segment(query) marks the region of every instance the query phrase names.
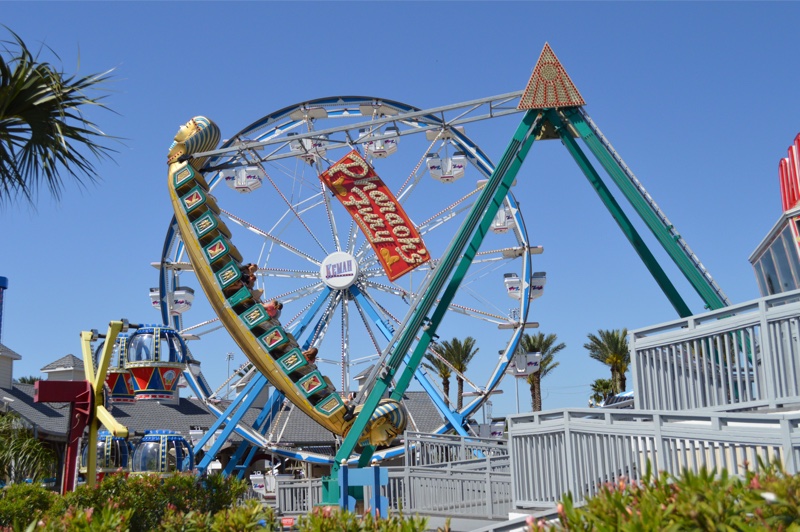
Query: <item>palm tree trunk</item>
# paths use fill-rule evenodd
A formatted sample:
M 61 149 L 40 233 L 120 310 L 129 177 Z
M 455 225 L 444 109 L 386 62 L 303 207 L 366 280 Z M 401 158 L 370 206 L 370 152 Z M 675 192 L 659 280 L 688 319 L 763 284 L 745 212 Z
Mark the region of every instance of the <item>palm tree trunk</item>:
M 443 378 L 442 380 L 443 392 L 445 397 L 444 398 L 446 405 L 450 406 L 449 392 L 450 394 L 450 385 L 449 378 Z
M 532 411 L 537 412 L 541 411 L 542 407 L 541 394 L 541 375 L 535 372 L 531 381 L 530 387 L 531 397 Z
M 457 410 L 460 411 L 463 405 L 463 380 L 461 377 L 457 377 Z

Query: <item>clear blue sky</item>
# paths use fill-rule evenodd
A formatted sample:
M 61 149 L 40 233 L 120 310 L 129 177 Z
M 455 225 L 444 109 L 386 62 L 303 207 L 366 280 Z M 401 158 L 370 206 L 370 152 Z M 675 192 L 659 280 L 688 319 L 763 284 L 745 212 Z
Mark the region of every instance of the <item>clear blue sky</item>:
M 151 309 L 147 290 L 158 282 L 150 263 L 159 259 L 171 209 L 165 184 L 165 154 L 178 125 L 198 113 L 215 119 L 226 136 L 270 112 L 309 98 L 353 94 L 383 97 L 429 108 L 523 89 L 544 43 L 549 42 L 587 102 L 586 109 L 735 304 L 759 296 L 748 257 L 780 215 L 777 165 L 800 128 L 796 32 L 800 19 L 800 3 L 466 2 L 296 2 L 146 2 L 3 2 L 2 21 L 34 48 L 42 42 L 57 51 L 66 70 L 86 74 L 116 68 L 109 104 L 117 113 L 91 114 L 107 133 L 127 138 L 114 163 L 100 163 L 101 184 L 81 189 L 69 183 L 60 204 L 40 194 L 35 212 L 23 203 L 0 211 L 0 274 L 11 281 L 5 300 L 2 343 L 21 354 L 14 376 L 37 374 L 42 366 L 68 353 L 80 355 L 79 331 L 105 328 L 112 318 L 155 323 L 159 315 Z M 589 358 L 583 348 L 587 333 L 600 329 L 641 328 L 677 317 L 560 142 L 535 143 L 515 187 L 533 243 L 544 246 L 544 254 L 535 258 L 534 269 L 549 274 L 545 295 L 535 302 L 530 318 L 568 345 L 559 356 L 561 366 L 544 381 L 544 408 L 585 406 L 592 380 L 609 375 L 607 369 Z M 213 386 L 224 379 L 228 347 L 222 333 L 192 348 Z M 497 162 L 519 118 L 474 128 L 470 135 Z M 699 312 L 703 306 L 660 251 L 651 245 L 693 310 Z M 511 379 L 494 401 L 494 415 L 516 411 Z M 497 346 L 481 338 L 481 353 L 493 359 Z M 468 376 L 478 379 L 484 366 L 479 362 Z M 527 396 L 522 395 L 522 410 L 530 408 Z

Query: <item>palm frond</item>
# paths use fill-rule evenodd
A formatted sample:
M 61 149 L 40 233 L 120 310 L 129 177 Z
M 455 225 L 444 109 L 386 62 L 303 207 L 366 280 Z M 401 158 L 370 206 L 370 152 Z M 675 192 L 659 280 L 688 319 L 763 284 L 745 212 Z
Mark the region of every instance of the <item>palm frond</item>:
M 66 174 L 81 186 L 99 179 L 94 161 L 109 158 L 115 151 L 106 142 L 119 138 L 106 135 L 83 111 L 95 108 L 111 110 L 104 102 L 108 94 L 97 94 L 111 78 L 113 69 L 97 74 L 82 76 L 68 75 L 60 68 L 39 59 L 38 52 L 35 56 L 18 35 L 9 29 L 14 41 L 5 41 L 0 53 L 0 204 L 9 202 L 20 196 L 31 203 L 40 189 L 46 188 L 56 199 L 60 199 Z

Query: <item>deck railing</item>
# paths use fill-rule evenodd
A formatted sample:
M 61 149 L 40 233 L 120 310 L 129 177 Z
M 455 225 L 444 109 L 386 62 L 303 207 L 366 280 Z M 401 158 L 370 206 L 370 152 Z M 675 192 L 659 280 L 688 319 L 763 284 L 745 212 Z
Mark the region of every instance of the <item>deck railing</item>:
M 664 471 L 677 476 L 685 469 L 697 471 L 702 467 L 712 470 L 726 469 L 732 474 L 743 475 L 747 467 L 756 468 L 759 458 L 766 460 L 780 459 L 789 473 L 796 473 L 800 464 L 800 413 L 783 414 L 703 412 L 691 413 L 626 410 L 577 409 L 511 416 L 509 420 L 509 443 L 511 455 L 512 489 L 515 508 L 551 508 L 569 491 L 577 504 L 597 493 L 605 482 L 614 482 L 622 476 L 632 480 L 642 480 L 649 464 L 653 473 Z
M 405 466 L 389 467 L 389 484 L 382 489 L 382 496 L 387 497 L 391 511 L 409 514 L 441 514 L 490 519 L 506 519 L 511 508 L 511 478 L 508 449 L 504 441 L 408 432 L 405 439 L 406 457 Z M 320 479 L 284 480 L 278 479 L 276 500 L 280 512 L 288 515 L 309 513 L 321 500 L 322 484 Z M 365 491 L 365 499 L 369 500 L 371 493 L 369 487 Z
M 310 513 L 315 506 L 321 503 L 322 499 L 322 479 L 316 478 L 310 479 L 278 479 L 276 486 L 276 503 L 277 509 L 280 513 L 288 515 L 297 515 Z
M 760 408 L 775 408 L 800 401 L 800 291 L 793 291 L 630 332 L 630 345 L 635 407 L 644 410 L 688 410 L 692 409 L 741 410 Z
M 407 432 L 404 443 L 406 464 L 413 466 L 428 466 L 458 462 L 473 462 L 480 461 L 488 457 L 508 456 L 508 447 L 503 440 L 451 435 L 429 434 L 415 432 Z

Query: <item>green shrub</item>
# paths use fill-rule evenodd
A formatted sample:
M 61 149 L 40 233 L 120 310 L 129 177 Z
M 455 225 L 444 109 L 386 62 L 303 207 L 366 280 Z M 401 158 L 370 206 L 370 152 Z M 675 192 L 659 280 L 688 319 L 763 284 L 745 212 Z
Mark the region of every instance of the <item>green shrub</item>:
M 202 479 L 187 471 L 163 479 L 153 475 L 134 475 L 126 478 L 123 474 L 108 475 L 94 488 L 84 485 L 80 486 L 73 492 L 67 494 L 54 505 L 49 514 L 53 517 L 61 515 L 71 508 L 100 510 L 110 502 L 116 502 L 122 510 L 132 510 L 135 518 L 130 524 L 130 531 L 135 532 L 143 532 L 156 529 L 167 513 L 179 513 L 214 514 L 234 505 L 246 490 L 246 483 L 242 480 L 215 475 Z
M 14 526 L 18 527 L 40 517 L 45 512 L 60 498 L 57 494 L 37 484 L 20 483 L 10 485 L 0 491 L 0 526 L 5 527 Z
M 114 503 L 96 511 L 92 508 L 84 509 L 70 509 L 60 518 L 51 516 L 38 522 L 34 520 L 26 530 L 26 532 L 42 531 L 47 532 L 71 532 L 75 531 L 102 532 L 110 531 L 125 532 L 129 531 L 133 510 L 122 510 Z
M 212 531 L 219 532 L 255 530 L 279 530 L 272 509 L 262 507 L 258 501 L 250 501 L 244 505 L 231 508 L 215 513 L 192 511 L 185 513 L 174 511 L 168 511 L 159 524 L 158 530 L 165 532 L 199 532 Z
M 614 483 L 607 484 L 581 508 L 575 508 L 570 495 L 565 496 L 558 506 L 559 528 L 570 530 L 621 531 L 735 530 L 744 531 L 779 530 L 800 530 L 800 476 L 789 476 L 778 462 L 770 464 L 760 463 L 759 472 L 748 471 L 743 479 L 731 476 L 725 471 L 716 474 L 705 469 L 696 473 L 686 470 L 678 477 L 663 473 L 655 478 L 649 469 L 641 482 L 627 482 L 624 478 Z M 542 523 L 530 523 L 531 530 L 547 527 Z
M 401 514 L 397 515 L 392 514 L 385 518 L 375 519 L 371 513 L 366 513 L 362 518 L 353 513 L 346 511 L 339 511 L 333 507 L 318 507 L 309 515 L 300 517 L 298 524 L 299 530 L 303 532 L 359 532 L 364 531 L 387 532 L 419 532 L 427 530 L 427 518 L 418 516 L 410 517 L 405 517 Z

